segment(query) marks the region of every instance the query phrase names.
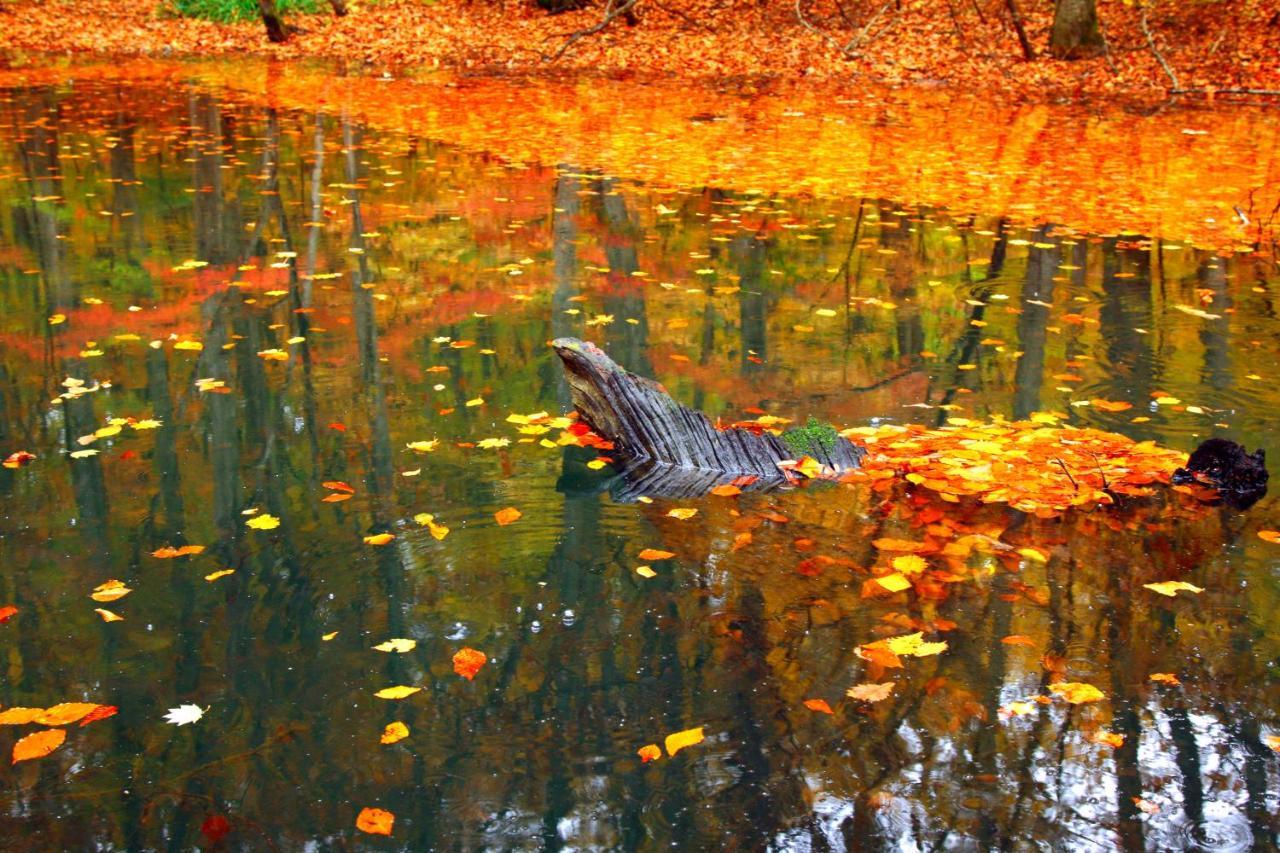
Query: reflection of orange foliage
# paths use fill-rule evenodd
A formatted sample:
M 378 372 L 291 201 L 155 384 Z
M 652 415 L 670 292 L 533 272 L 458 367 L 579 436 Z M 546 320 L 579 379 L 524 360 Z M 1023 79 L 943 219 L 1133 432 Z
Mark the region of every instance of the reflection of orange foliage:
M 908 90 L 837 98 L 819 88 L 734 99 L 706 90 L 659 83 L 468 80 L 421 81 L 332 76 L 303 67 L 212 63 L 187 65 L 142 60 L 108 67 L 14 71 L 0 75 L 3 84 L 91 77 L 132 80 L 189 78 L 230 92 L 232 97 L 282 107 L 347 111 L 382 129 L 397 130 L 495 154 L 512 163 L 570 163 L 662 186 L 712 186 L 841 197 L 868 196 L 1011 217 L 1014 221 L 1049 222 L 1099 234 L 1131 231 L 1228 251 L 1255 238 L 1235 216 L 1231 206 L 1269 211 L 1280 194 L 1280 165 L 1273 151 L 1280 121 L 1273 111 L 1244 107 L 1210 115 L 1172 109 L 1151 115 L 1047 105 L 1011 107 L 950 92 Z M 716 121 L 689 121 L 699 114 L 718 116 Z

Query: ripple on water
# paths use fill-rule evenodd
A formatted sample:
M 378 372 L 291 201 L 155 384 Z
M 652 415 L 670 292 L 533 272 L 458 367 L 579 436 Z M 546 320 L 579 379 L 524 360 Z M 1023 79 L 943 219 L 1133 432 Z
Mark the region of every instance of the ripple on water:
M 1201 822 L 1185 824 L 1179 828 L 1179 836 L 1183 840 L 1185 849 L 1200 851 L 1214 851 L 1218 853 L 1230 853 L 1252 849 L 1253 836 L 1248 819 L 1231 805 L 1215 802 L 1206 805 L 1204 817 Z

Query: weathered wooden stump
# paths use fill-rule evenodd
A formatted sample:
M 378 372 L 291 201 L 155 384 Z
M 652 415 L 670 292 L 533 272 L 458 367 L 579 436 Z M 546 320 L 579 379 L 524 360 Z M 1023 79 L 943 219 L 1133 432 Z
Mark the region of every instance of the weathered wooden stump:
M 551 343 L 564 364 L 574 404 L 583 421 L 616 447 L 610 454 L 627 483 L 625 490 L 614 489 L 616 499 L 646 495 L 682 497 L 705 493 L 717 485 L 738 481 L 743 489 L 762 490 L 780 487 L 789 481 L 778 464 L 807 455 L 836 472 L 859 467 L 864 451 L 839 435 L 829 442 L 810 440 L 798 447 L 773 434 L 738 428 L 718 429 L 705 415 L 677 403 L 660 384 L 624 370 L 593 344 L 574 338 L 560 338 Z

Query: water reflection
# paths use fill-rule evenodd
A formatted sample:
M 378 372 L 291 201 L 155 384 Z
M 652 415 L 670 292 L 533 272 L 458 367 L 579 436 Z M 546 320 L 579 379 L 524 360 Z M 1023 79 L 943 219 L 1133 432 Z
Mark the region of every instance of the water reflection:
M 212 842 L 221 815 L 237 848 L 351 845 L 360 807 L 395 812 L 394 848 L 595 848 L 1020 849 L 1024 846 L 1231 849 L 1276 846 L 1277 768 L 1266 739 L 1277 731 L 1274 547 L 1254 534 L 1278 526 L 1272 498 L 1243 514 L 1163 495 L 1128 508 L 1043 521 L 1002 507 L 949 505 L 899 484 L 681 500 L 699 515 L 675 521 L 670 502 L 615 503 L 595 451 L 558 443 L 559 431 L 520 430 L 507 415 L 564 411 L 569 396 L 549 339 L 585 335 L 686 403 L 731 421 L 766 413 L 852 423 L 1026 417 L 1038 411 L 1187 449 L 1211 433 L 1265 446 L 1274 407 L 1274 267 L 1134 235 L 1096 236 L 872 198 L 832 201 L 705 188 L 668 192 L 567 163 L 527 166 L 362 126 L 348 116 L 265 109 L 221 100 L 208 90 L 85 84 L 8 91 L 0 137 L 0 450 L 36 452 L 34 464 L 2 471 L 0 600 L 21 610 L 0 632 L 6 651 L 3 707 L 87 700 L 119 705 L 119 716 L 71 732 L 62 750 L 13 769 L 2 827 L 29 847 L 187 848 Z M 931 526 L 1047 553 L 1047 561 L 985 546 L 937 556 L 939 574 L 910 594 L 863 598 L 879 537 L 929 538 Z M 876 638 L 916 630 L 948 640 L 947 653 L 878 674 L 853 649 Z M 1006 711 L 1062 680 L 1096 684 L 1105 702 Z M 635 749 L 700 724 L 709 738 L 676 757 L 641 765 Z M 101 622 L 87 593 L 112 577 L 137 591 L 111 606 L 125 621 Z M 463 644 L 485 651 L 490 661 L 473 682 L 454 676 L 449 659 Z M 843 698 L 850 685 L 894 681 L 892 700 L 869 705 Z M 1141 584 L 1175 578 L 1205 587 L 1202 596 L 1161 599 Z M 197 726 L 164 725 L 163 710 L 187 701 L 210 709 Z M 159 420 L 156 429 L 81 439 L 127 418 Z M 673 551 L 648 580 L 634 572 L 646 547 Z M 369 648 L 393 636 L 416 639 L 414 651 L 386 656 Z M 400 703 L 372 697 L 394 683 L 425 687 Z M 204 554 L 165 562 L 155 549 L 204 544 Z M 439 541 L 411 518 L 430 512 L 452 531 Z M 381 747 L 382 727 L 398 719 L 410 738 Z M 324 503 L 328 481 L 348 483 L 354 498 Z M 274 531 L 247 529 L 252 512 L 281 519 Z M 524 516 L 501 528 L 492 513 L 510 505 Z M 805 707 L 817 697 L 836 708 L 830 717 Z

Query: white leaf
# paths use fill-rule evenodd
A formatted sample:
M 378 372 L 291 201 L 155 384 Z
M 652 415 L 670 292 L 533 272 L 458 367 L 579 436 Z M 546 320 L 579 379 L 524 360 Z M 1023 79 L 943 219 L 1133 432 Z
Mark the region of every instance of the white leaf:
M 165 716 L 165 720 L 172 724 L 179 725 L 183 725 L 196 722 L 201 719 L 205 712 L 205 710 L 194 704 L 185 704 L 175 708 L 169 709 Z

